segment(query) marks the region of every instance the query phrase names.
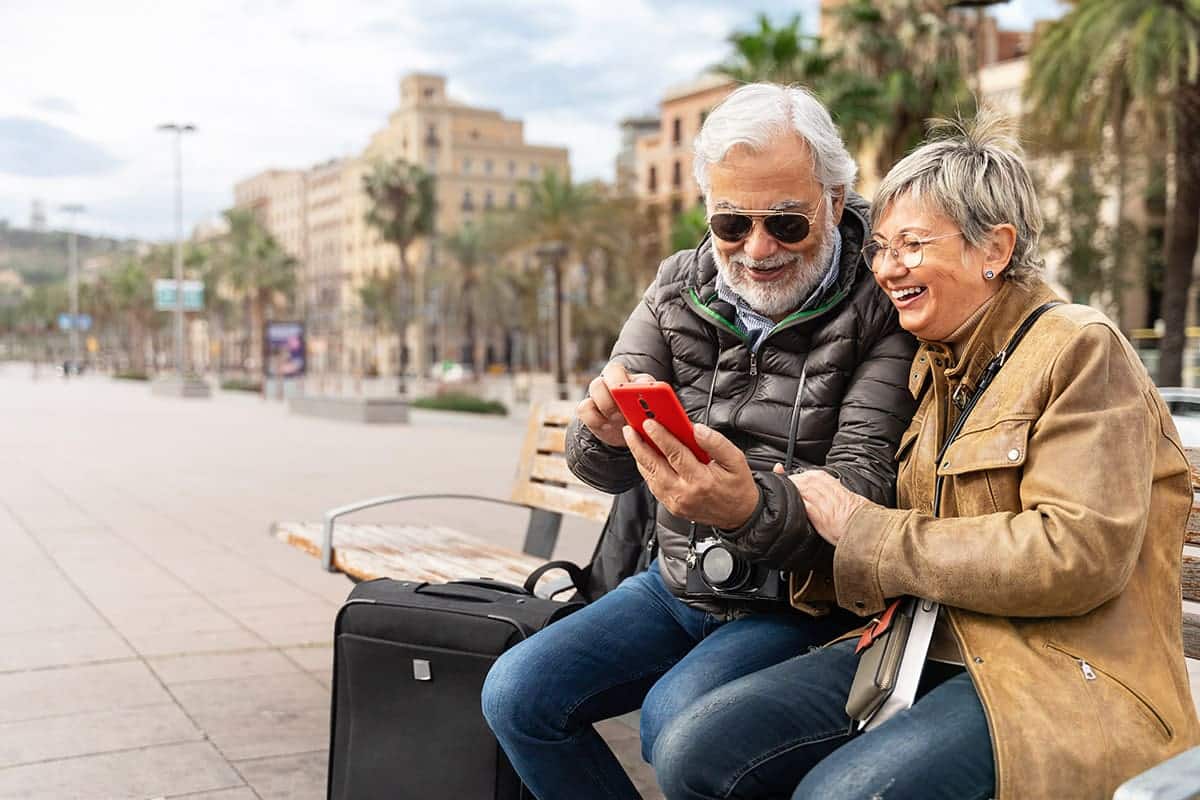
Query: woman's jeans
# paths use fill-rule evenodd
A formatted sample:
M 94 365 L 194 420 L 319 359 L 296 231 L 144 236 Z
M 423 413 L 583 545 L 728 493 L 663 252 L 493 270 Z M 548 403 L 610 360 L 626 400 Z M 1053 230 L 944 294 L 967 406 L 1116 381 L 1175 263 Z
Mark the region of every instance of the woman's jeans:
M 613 591 L 506 652 L 493 666 L 484 685 L 482 701 L 485 717 L 521 778 L 540 800 L 585 800 L 589 798 L 636 798 L 640 797 L 622 767 L 593 727 L 593 723 L 641 708 L 642 755 L 649 761 L 663 728 L 686 708 L 715 688 L 804 652 L 853 627 L 859 620 L 843 612 L 816 619 L 789 610 L 748 614 L 729 621 L 691 607 L 671 595 L 661 579 L 656 561 L 644 572 L 627 579 Z
M 791 798 L 795 800 L 937 799 L 976 800 L 993 797 L 995 777 L 991 744 L 985 714 L 967 673 L 958 669 L 938 684 L 950 670 L 939 664 L 930 664 L 915 705 L 867 733 L 849 735 L 850 722 L 844 708 L 857 663 L 853 640 L 802 655 L 731 682 L 706 694 L 673 720 L 657 739 L 652 759 L 662 791 L 671 800 L 697 800 L 701 798 Z

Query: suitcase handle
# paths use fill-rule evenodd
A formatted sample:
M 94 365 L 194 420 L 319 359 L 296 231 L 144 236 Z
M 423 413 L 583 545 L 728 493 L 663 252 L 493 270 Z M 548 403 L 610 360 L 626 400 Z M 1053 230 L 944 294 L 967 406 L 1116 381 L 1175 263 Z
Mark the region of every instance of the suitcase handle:
M 509 583 L 487 578 L 481 578 L 479 579 L 473 579 L 449 581 L 444 585 L 449 586 L 468 586 L 500 591 L 510 594 L 524 596 L 528 596 L 533 593 L 524 588 Z

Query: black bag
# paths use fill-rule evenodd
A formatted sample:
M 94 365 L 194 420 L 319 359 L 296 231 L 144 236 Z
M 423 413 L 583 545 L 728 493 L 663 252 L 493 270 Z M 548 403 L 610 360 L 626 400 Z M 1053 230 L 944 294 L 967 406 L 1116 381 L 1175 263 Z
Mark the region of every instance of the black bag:
M 522 588 L 485 579 L 433 584 L 378 579 L 357 584 L 336 618 L 328 793 L 329 800 L 395 800 L 442 797 L 466 800 L 518 800 L 529 797 L 483 718 L 480 703 L 482 685 L 490 667 L 500 654 L 550 623 L 582 607 L 582 603 L 564 603 L 537 598 Z

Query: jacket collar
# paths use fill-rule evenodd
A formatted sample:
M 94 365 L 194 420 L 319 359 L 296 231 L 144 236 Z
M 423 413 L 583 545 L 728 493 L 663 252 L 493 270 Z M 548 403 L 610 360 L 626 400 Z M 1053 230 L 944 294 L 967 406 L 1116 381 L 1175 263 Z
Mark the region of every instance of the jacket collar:
M 1038 279 L 1028 288 L 1006 281 L 996 295 L 968 341 L 962 348 L 960 359 L 955 363 L 951 347 L 946 343 L 921 341 L 910 372 L 909 388 L 914 397 L 919 397 L 928 379 L 931 365 L 936 361 L 947 365 L 945 371 L 947 379 L 960 382 L 962 391 L 968 397 L 984 368 L 1009 341 L 1017 329 L 1030 313 L 1047 302 L 1062 299 L 1044 282 Z

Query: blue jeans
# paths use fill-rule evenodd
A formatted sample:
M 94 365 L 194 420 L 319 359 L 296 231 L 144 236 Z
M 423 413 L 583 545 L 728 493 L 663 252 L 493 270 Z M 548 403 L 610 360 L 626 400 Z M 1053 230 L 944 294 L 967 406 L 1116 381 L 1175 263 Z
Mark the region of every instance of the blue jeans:
M 644 758 L 654 752 L 660 731 L 688 706 L 714 688 L 784 660 L 831 639 L 856 624 L 856 618 L 842 612 L 816 619 L 788 610 L 750 614 L 729 621 L 686 605 L 667 591 L 655 562 L 648 570 L 622 582 L 617 589 L 509 650 L 496 661 L 485 682 L 482 698 L 483 713 L 520 777 L 540 800 L 640 797 L 620 764 L 593 727 L 593 723 L 641 708 L 641 738 Z
M 918 799 L 982 800 L 993 796 L 995 779 L 991 743 L 985 714 L 967 672 L 958 671 L 940 683 L 926 680 L 914 706 L 869 732 L 851 735 L 844 707 L 857 663 L 852 640 L 803 655 L 741 678 L 709 692 L 670 724 L 656 742 L 653 760 L 660 786 L 669 800 L 790 797 L 794 800 Z

